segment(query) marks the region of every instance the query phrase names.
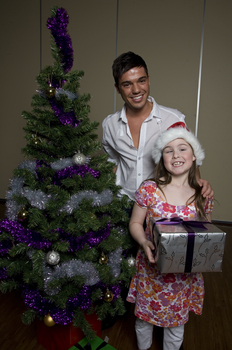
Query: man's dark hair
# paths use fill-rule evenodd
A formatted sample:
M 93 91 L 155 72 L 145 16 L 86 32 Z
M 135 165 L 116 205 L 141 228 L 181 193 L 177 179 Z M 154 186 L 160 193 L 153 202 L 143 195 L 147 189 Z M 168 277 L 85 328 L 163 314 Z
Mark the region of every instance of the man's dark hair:
M 145 71 L 148 76 L 148 71 L 147 66 L 144 60 L 138 55 L 130 51 L 125 53 L 124 53 L 117 57 L 114 61 L 112 67 L 113 74 L 116 86 L 118 86 L 118 81 L 121 76 L 126 72 L 131 69 L 135 67 L 144 67 Z

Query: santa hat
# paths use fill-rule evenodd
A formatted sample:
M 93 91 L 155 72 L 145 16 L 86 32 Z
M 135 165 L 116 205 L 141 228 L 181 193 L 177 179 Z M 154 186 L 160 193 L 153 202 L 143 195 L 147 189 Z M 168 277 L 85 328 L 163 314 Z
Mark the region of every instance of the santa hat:
M 164 147 L 170 142 L 176 139 L 183 139 L 190 144 L 193 150 L 194 155 L 196 158 L 196 164 L 197 166 L 202 165 L 202 162 L 205 156 L 204 150 L 203 150 L 201 145 L 198 140 L 194 135 L 194 134 L 185 128 L 178 126 L 176 127 L 172 127 L 170 128 L 166 131 L 161 134 L 156 141 L 153 147 L 152 153 L 152 157 L 155 163 L 157 164 L 161 158 Z

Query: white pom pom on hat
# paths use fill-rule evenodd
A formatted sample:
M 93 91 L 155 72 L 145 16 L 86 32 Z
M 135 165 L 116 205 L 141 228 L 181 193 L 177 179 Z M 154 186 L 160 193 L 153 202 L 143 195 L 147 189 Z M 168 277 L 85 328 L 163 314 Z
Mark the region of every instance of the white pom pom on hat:
M 176 139 L 183 139 L 190 144 L 193 150 L 194 155 L 196 158 L 196 165 L 198 166 L 202 165 L 202 162 L 205 157 L 205 154 L 200 143 L 193 133 L 192 132 L 187 130 L 186 128 L 178 126 L 171 127 L 166 131 L 161 134 L 156 141 L 153 147 L 152 153 L 152 157 L 155 163 L 157 164 L 161 158 L 164 147 L 170 142 Z

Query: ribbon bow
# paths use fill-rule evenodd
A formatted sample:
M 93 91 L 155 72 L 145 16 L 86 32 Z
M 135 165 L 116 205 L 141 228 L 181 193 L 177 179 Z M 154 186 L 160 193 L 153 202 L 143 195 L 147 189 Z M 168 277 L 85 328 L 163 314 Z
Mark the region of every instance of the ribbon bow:
M 179 217 L 176 217 L 168 219 L 166 218 L 162 218 L 155 221 L 154 224 L 171 225 L 181 224 L 191 230 L 192 229 L 188 226 L 199 227 L 197 228 L 208 229 L 203 225 L 209 223 L 208 221 L 201 221 L 189 220 L 185 220 Z M 195 232 L 193 231 L 187 231 L 190 232 Z

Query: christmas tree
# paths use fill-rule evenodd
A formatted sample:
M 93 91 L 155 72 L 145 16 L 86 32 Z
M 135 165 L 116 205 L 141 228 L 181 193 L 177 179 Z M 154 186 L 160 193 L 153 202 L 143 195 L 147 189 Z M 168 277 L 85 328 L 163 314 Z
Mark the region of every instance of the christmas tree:
M 129 285 L 130 279 L 134 272 L 134 260 L 130 253 L 132 243 L 128 230 L 128 216 L 125 210 L 131 205 L 125 197 L 118 199 L 117 194 L 119 189 L 115 184 L 115 176 L 113 172 L 113 164 L 107 161 L 107 156 L 98 151 L 102 148 L 94 132 L 98 126 L 98 122 L 90 122 L 88 115 L 90 111 L 89 102 L 90 96 L 86 94 L 79 95 L 78 91 L 84 71 L 71 71 L 73 63 L 73 52 L 71 39 L 67 31 L 69 17 L 64 8 L 53 7 L 51 16 L 46 23 L 51 32 L 51 46 L 54 64 L 43 69 L 37 77 L 38 91 L 32 98 L 32 112 L 23 111 L 23 117 L 28 121 L 24 129 L 27 143 L 23 151 L 26 158 L 14 171 L 6 196 L 6 216 L 0 223 L 0 290 L 4 293 L 20 287 L 27 310 L 22 316 L 23 323 L 30 324 L 36 316 L 48 323 L 65 325 L 71 322 L 77 327 L 81 327 L 90 340 L 94 335 L 90 325 L 86 322 L 84 314 L 95 312 L 103 320 L 107 315 L 124 314 L 125 308 L 121 294 L 124 287 Z

